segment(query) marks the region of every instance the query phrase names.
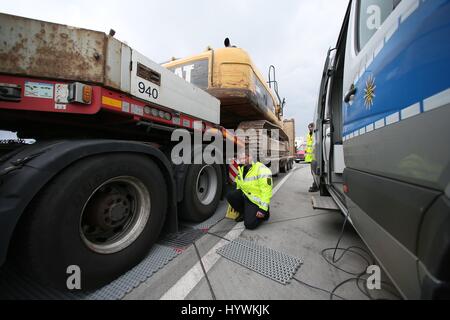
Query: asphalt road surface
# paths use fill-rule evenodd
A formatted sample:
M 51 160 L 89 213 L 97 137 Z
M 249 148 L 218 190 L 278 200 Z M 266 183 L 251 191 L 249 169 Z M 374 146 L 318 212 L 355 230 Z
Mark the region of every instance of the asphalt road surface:
M 344 218 L 339 211 L 313 210 L 311 202 L 311 195 L 308 190 L 312 183 L 309 166 L 299 163 L 290 174 L 281 174 L 274 179 L 274 195 L 271 205 L 271 219 L 254 231 L 246 230 L 242 224 L 226 219 L 220 222 L 179 256 L 126 296 L 125 299 L 181 299 L 196 300 L 202 299 L 272 300 L 330 299 L 330 291 L 343 282 L 346 282 L 336 289 L 334 299 L 368 299 L 364 280 L 350 280 L 367 268 L 367 263 L 358 255 L 348 253 L 336 264 L 340 269 L 328 263 L 321 254 L 323 249 L 334 247 L 341 233 Z M 303 259 L 303 264 L 289 284 L 283 285 L 224 258 L 216 253 L 217 249 L 238 238 L 246 239 L 267 247 Z M 358 246 L 368 251 L 364 244 L 350 224 L 346 226 L 340 247 Z M 381 290 L 368 291 L 373 299 L 397 299 L 396 293 L 386 276 L 382 273 L 382 281 L 387 282 Z M 226 203 L 222 203 L 218 210 L 226 211 Z M 326 256 L 331 258 L 332 252 L 327 252 Z

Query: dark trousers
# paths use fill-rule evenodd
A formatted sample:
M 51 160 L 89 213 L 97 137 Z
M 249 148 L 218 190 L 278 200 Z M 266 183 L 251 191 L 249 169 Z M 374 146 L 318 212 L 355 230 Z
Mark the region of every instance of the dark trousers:
M 258 211 L 261 211 L 258 206 L 249 201 L 245 195 L 243 194 L 241 190 L 237 190 L 230 192 L 227 196 L 228 203 L 230 204 L 233 209 L 243 215 L 245 227 L 250 230 L 256 229 L 265 219 L 261 219 L 256 216 Z

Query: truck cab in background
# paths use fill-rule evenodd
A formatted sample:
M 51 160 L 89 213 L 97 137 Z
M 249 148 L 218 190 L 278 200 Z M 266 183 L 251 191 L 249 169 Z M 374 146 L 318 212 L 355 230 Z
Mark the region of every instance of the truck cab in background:
M 437 299 L 450 297 L 450 125 L 450 41 L 450 0 L 351 0 L 336 47 L 328 52 L 323 73 L 315 119 L 315 160 L 312 165 L 314 176 L 322 195 L 332 196 L 403 296 L 409 299 Z

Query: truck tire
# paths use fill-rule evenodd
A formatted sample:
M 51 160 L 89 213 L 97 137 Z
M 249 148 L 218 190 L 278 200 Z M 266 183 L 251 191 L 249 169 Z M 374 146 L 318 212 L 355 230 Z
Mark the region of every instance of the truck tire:
M 144 156 L 124 154 L 109 154 L 81 160 L 67 168 L 54 178 L 32 203 L 16 235 L 19 265 L 24 271 L 42 283 L 59 289 L 68 290 L 67 284 L 71 266 L 80 267 L 81 290 L 90 290 L 98 288 L 110 282 L 141 261 L 159 237 L 164 221 L 167 208 L 167 196 L 166 183 L 158 166 L 150 159 Z
M 192 222 L 202 222 L 208 219 L 215 213 L 221 197 L 222 191 L 222 173 L 219 165 L 209 165 L 203 164 L 201 165 L 190 165 L 188 169 L 185 181 L 184 196 L 181 206 L 180 214 L 182 219 Z
M 288 167 L 286 166 L 288 166 L 287 162 L 283 162 L 282 166 L 281 164 L 280 167 L 280 172 L 282 173 L 286 173 L 288 171 Z

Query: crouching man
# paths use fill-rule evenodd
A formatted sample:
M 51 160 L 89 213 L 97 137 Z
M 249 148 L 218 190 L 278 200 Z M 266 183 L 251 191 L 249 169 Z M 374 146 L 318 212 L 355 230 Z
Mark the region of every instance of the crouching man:
M 235 220 L 238 222 L 243 221 L 247 229 L 254 230 L 264 221 L 269 220 L 270 216 L 269 208 L 272 195 L 272 171 L 263 164 L 259 162 L 254 163 L 252 156 L 248 153 L 243 153 L 238 159 L 240 164 L 238 176 L 236 178 L 236 185 L 237 189 L 227 195 L 227 199 L 232 208 L 239 213 L 239 217 Z

